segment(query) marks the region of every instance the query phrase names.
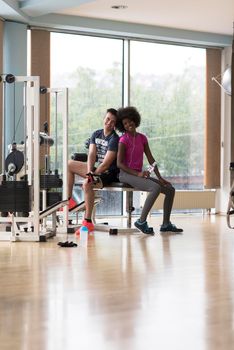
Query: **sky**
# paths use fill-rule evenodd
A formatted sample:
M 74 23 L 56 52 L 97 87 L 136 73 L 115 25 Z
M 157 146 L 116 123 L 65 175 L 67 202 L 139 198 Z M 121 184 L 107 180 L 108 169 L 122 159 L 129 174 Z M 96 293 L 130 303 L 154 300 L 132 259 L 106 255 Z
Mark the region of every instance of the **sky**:
M 52 33 L 51 40 L 51 50 L 52 72 L 52 76 L 60 75 L 61 72 L 69 74 L 75 71 L 78 66 L 87 67 L 100 71 L 103 71 L 113 66 L 113 62 L 121 62 L 122 58 L 122 40 L 118 39 L 111 39 L 85 36 L 69 34 Z M 187 62 L 192 65 L 197 66 L 204 65 L 206 52 L 205 49 L 198 49 L 190 47 L 149 43 L 137 41 L 131 41 L 131 56 L 135 58 L 131 63 L 131 74 L 141 73 L 142 74 L 151 74 L 152 72 L 157 75 L 168 73 L 180 73 Z

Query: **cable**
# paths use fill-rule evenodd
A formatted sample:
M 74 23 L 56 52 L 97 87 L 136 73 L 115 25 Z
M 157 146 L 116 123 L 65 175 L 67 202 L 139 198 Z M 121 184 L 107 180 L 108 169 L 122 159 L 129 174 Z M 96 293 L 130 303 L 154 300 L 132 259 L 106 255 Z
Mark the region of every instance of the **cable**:
M 11 142 L 12 144 L 15 138 L 16 133 L 20 122 L 24 111 L 24 107 L 23 107 L 21 112 L 20 115 L 19 119 L 15 128 L 15 131 L 13 135 L 12 142 Z

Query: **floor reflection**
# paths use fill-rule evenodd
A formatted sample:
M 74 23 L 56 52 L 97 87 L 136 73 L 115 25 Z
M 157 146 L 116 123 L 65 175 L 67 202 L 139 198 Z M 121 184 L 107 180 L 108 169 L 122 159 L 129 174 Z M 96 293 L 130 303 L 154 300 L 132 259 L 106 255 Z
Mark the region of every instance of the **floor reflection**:
M 207 217 L 182 218 L 180 223 L 184 230 L 183 235 L 166 234 L 151 236 L 133 234 L 112 236 L 98 232 L 89 237 L 87 247 L 81 247 L 77 239 L 78 248 L 61 248 L 57 244 L 61 237 L 46 243 L 18 243 L 0 242 L 0 269 L 1 277 L 0 300 L 0 340 L 2 349 L 32 350 L 87 349 L 121 349 L 125 347 L 136 350 L 144 348 L 170 350 L 176 346 L 180 350 L 231 350 L 233 345 L 234 263 L 234 234 L 225 227 L 225 218 L 216 218 L 211 220 Z

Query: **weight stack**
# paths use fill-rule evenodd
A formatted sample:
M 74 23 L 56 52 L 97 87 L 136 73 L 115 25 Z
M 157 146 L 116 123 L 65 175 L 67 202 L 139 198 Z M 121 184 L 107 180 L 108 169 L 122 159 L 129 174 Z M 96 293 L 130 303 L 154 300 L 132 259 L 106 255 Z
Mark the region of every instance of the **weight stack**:
M 58 202 L 62 201 L 62 193 L 60 192 L 47 192 L 46 195 L 46 201 L 47 207 L 48 207 Z M 42 193 L 40 193 L 40 210 L 42 210 Z
M 61 188 L 63 184 L 62 179 L 59 178 L 59 175 L 47 174 L 43 175 L 40 175 L 40 189 L 48 189 L 57 188 Z
M 30 212 L 31 210 L 30 190 L 31 186 L 29 186 L 27 181 L 4 181 L 0 186 L 0 212 Z

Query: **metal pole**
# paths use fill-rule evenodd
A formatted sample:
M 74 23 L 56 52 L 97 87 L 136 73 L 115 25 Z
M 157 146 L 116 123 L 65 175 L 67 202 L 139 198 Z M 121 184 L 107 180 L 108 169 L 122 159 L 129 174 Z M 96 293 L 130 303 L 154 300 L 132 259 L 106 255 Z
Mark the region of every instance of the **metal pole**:
M 57 113 L 58 113 L 57 109 L 58 99 L 58 94 L 56 90 L 55 93 L 55 170 L 59 169 L 57 167 L 58 163 L 57 165 L 58 159 L 58 152 L 57 148 L 58 144 L 58 139 L 57 122 L 58 117 Z
M 24 118 L 23 122 L 24 128 L 24 153 L 23 151 L 24 157 L 24 175 L 26 175 L 27 171 L 26 167 L 27 157 L 27 150 L 26 145 L 27 139 L 26 141 L 27 133 L 26 116 L 27 97 L 27 83 L 28 82 L 24 81 L 24 95 L 23 100 L 24 98 L 23 106 L 24 110 L 23 114 Z
M 2 91 L 3 99 L 2 103 L 3 107 L 2 124 L 2 174 L 5 175 L 5 112 L 6 114 L 5 105 L 5 95 L 6 83 L 7 82 L 3 81 L 3 93 Z

